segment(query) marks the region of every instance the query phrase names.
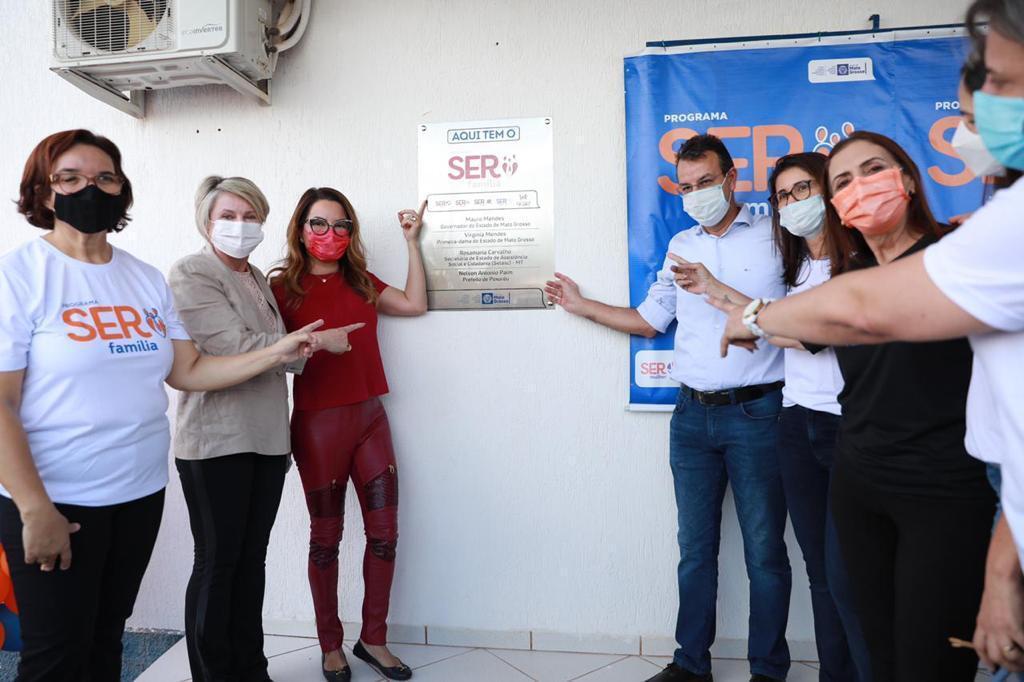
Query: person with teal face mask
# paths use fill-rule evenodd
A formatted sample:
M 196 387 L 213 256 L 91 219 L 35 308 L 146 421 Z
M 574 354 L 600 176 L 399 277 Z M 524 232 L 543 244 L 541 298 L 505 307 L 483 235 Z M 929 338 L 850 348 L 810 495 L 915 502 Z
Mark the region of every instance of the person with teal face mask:
M 974 93 L 975 117 L 977 127 L 985 146 L 994 157 L 1006 167 L 1015 168 L 1024 168 L 1024 97 L 1014 95 L 1014 88 L 990 71 L 986 83 L 986 87 Z M 996 41 L 1009 40 L 993 28 L 993 36 Z M 1024 9 L 1018 8 L 1023 15 Z
M 1001 464 L 1003 512 L 990 543 L 984 589 L 973 644 L 984 664 L 1010 672 L 1024 672 L 1024 579 L 1020 561 L 1024 553 L 1024 365 L 1020 360 L 1024 345 L 1024 182 L 1019 180 L 999 193 L 953 233 L 918 254 L 870 271 L 844 274 L 810 292 L 746 309 L 732 304 L 723 342 L 747 344 L 763 335 L 778 335 L 834 345 L 938 340 L 969 336 L 976 360 L 967 403 L 967 445 L 969 452 L 985 451 Z M 1019 0 L 975 0 L 968 10 L 966 22 L 976 49 L 983 49 L 986 72 L 984 84 L 974 95 L 975 121 L 985 147 L 1004 167 L 1024 170 L 1024 3 Z
M 958 87 L 958 99 L 961 119 L 950 140 L 951 145 L 964 164 L 965 168 L 984 181 L 981 199 L 981 204 L 987 203 L 997 192 L 1013 185 L 1022 175 L 1022 171 L 1006 167 L 997 160 L 987 148 L 976 126 L 974 96 L 984 85 L 987 75 L 983 52 L 983 45 L 979 45 L 968 56 L 961 70 L 961 77 Z M 972 215 L 973 211 L 949 217 L 949 224 L 959 226 Z
M 987 75 L 982 46 L 980 45 L 970 53 L 961 70 L 961 78 L 958 89 L 961 120 L 951 140 L 951 144 L 968 169 L 983 180 L 982 205 L 991 200 L 996 193 L 1013 185 L 1023 175 L 1021 170 L 1005 167 L 989 151 L 977 129 L 975 116 L 974 94 L 984 86 Z M 999 465 L 989 461 L 989 455 L 984 451 L 972 450 L 972 455 L 986 462 L 989 480 L 998 497 L 1001 489 L 1001 475 Z M 972 215 L 974 211 L 950 218 L 950 225 L 960 225 Z M 982 376 L 983 370 L 976 360 L 974 370 L 975 376 Z M 997 515 L 1001 512 L 997 505 Z

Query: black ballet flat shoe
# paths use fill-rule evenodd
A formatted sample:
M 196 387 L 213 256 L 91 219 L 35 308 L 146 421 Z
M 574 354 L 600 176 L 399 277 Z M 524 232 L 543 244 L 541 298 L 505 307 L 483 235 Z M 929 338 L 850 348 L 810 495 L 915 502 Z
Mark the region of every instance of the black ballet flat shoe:
M 367 651 L 360 641 L 357 641 L 352 649 L 354 655 L 361 659 L 374 669 L 385 678 L 393 680 L 409 680 L 412 676 L 412 670 L 407 666 L 403 664 L 392 667 L 385 667 Z
M 322 653 L 322 659 L 321 668 L 324 679 L 330 682 L 350 682 L 352 677 L 351 671 L 351 667 L 347 666 L 338 670 L 327 670 L 323 668 L 324 662 L 325 664 L 326 655 Z

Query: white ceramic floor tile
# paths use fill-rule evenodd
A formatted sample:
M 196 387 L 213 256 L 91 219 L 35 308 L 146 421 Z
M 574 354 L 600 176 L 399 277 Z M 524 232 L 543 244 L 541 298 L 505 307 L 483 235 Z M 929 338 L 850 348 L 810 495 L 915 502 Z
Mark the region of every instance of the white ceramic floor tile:
M 490 650 L 435 646 L 391 644 L 391 651 L 416 671 L 417 682 L 531 682 L 642 682 L 655 674 L 672 659 L 665 657 L 647 657 L 509 650 Z M 298 682 L 319 678 L 320 652 L 315 639 L 267 635 L 265 642 L 265 651 L 270 661 L 270 674 L 276 682 Z M 139 682 L 188 682 L 190 676 L 185 643 L 183 639 L 169 650 L 138 678 Z M 747 660 L 715 659 L 712 667 L 716 682 L 748 682 L 750 673 Z M 815 662 L 794 662 L 786 682 L 817 682 L 819 673 Z M 346 655 L 356 680 L 360 682 L 381 681 L 376 672 L 352 654 L 350 646 L 346 644 Z M 992 678 L 980 671 L 976 682 L 987 682 Z
M 486 650 L 476 649 L 467 653 L 443 660 L 417 669 L 413 679 L 417 682 L 474 682 L 478 681 L 495 682 L 530 682 L 530 678 Z
M 180 682 L 190 679 L 191 673 L 189 667 L 186 644 L 183 638 L 156 661 L 137 679 L 142 682 Z M 307 638 L 273 636 L 267 635 L 264 641 L 264 651 L 268 659 L 302 649 L 316 646 L 316 640 Z
M 746 660 L 730 659 L 713 659 L 712 664 L 712 672 L 716 682 L 749 682 L 751 674 L 749 668 L 749 662 Z
M 309 647 L 318 645 L 318 641 L 312 638 L 283 636 L 264 635 L 264 654 L 268 659 L 280 655 Z
M 182 639 L 168 650 L 137 678 L 137 682 L 181 682 L 190 678 L 191 674 L 188 661 L 186 642 Z
M 389 650 L 405 664 L 414 670 L 440 661 L 467 653 L 473 649 L 456 647 L 399 644 L 389 643 Z
M 722 659 L 714 659 L 712 665 L 716 681 L 721 679 L 725 682 L 739 681 L 748 682 L 749 678 L 749 663 L 744 660 Z M 790 672 L 787 678 L 787 682 L 816 682 L 818 678 L 818 664 L 814 662 L 801 662 L 793 661 Z M 666 657 L 645 656 L 644 658 L 662 668 L 671 662 L 672 658 Z
M 269 676 L 277 682 L 307 682 L 311 680 L 322 679 L 320 672 L 321 666 L 321 652 L 318 646 L 314 646 L 273 657 L 269 661 Z M 361 681 L 378 681 L 382 679 L 377 673 L 360 660 L 356 658 L 346 646 L 346 657 L 353 674 L 353 679 Z
M 492 653 L 538 682 L 567 682 L 619 660 L 622 656 L 612 655 L 567 653 L 540 651 L 488 650 Z
M 578 682 L 642 682 L 659 672 L 659 667 L 652 663 L 639 657 L 627 657 L 598 670 L 577 678 Z
M 714 659 L 712 663 L 712 672 L 716 682 L 749 682 L 751 673 L 748 660 L 726 659 Z M 819 678 L 819 671 L 801 663 L 793 662 L 786 682 L 817 682 Z

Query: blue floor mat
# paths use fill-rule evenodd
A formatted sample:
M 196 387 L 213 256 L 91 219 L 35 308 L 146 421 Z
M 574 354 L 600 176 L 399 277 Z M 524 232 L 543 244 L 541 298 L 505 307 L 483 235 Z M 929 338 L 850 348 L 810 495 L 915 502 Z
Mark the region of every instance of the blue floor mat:
M 123 655 L 122 682 L 132 682 L 158 658 L 180 640 L 183 636 L 181 632 L 167 631 L 138 631 L 136 632 L 126 632 L 123 641 L 124 650 Z M 18 659 L 18 654 L 13 652 L 0 651 L 0 682 L 8 682 L 15 679 Z

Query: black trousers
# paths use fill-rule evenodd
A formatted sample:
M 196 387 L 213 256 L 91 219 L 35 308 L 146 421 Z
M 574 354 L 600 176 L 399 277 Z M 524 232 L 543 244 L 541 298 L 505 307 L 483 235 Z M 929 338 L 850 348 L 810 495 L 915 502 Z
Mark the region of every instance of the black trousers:
M 0 497 L 0 540 L 5 548 L 20 612 L 19 616 L 23 642 L 17 677 L 18 682 L 119 682 L 121 675 L 122 639 L 126 619 L 130 616 L 158 533 L 165 496 L 162 490 L 144 498 L 113 506 L 91 507 L 57 504 L 57 508 L 69 521 L 81 523 L 81 530 L 71 535 L 72 563 L 67 571 L 41 572 L 38 564 L 25 564 L 20 514 L 11 499 Z
M 279 507 L 287 465 L 287 457 L 244 453 L 203 460 L 176 460 L 188 509 L 195 548 L 193 570 L 187 587 L 185 605 L 185 631 L 191 671 L 195 682 L 254 681 L 267 679 L 267 660 L 263 652 L 262 610 L 264 597 L 266 552 L 272 527 Z
M 833 470 L 832 509 L 842 553 L 847 567 L 855 603 L 870 654 L 874 682 L 974 682 L 978 661 L 974 651 L 950 647 L 949 636 L 971 641 L 984 583 L 985 562 L 994 512 L 994 497 L 980 489 L 978 499 L 956 499 L 882 492 L 845 466 L 841 458 Z

